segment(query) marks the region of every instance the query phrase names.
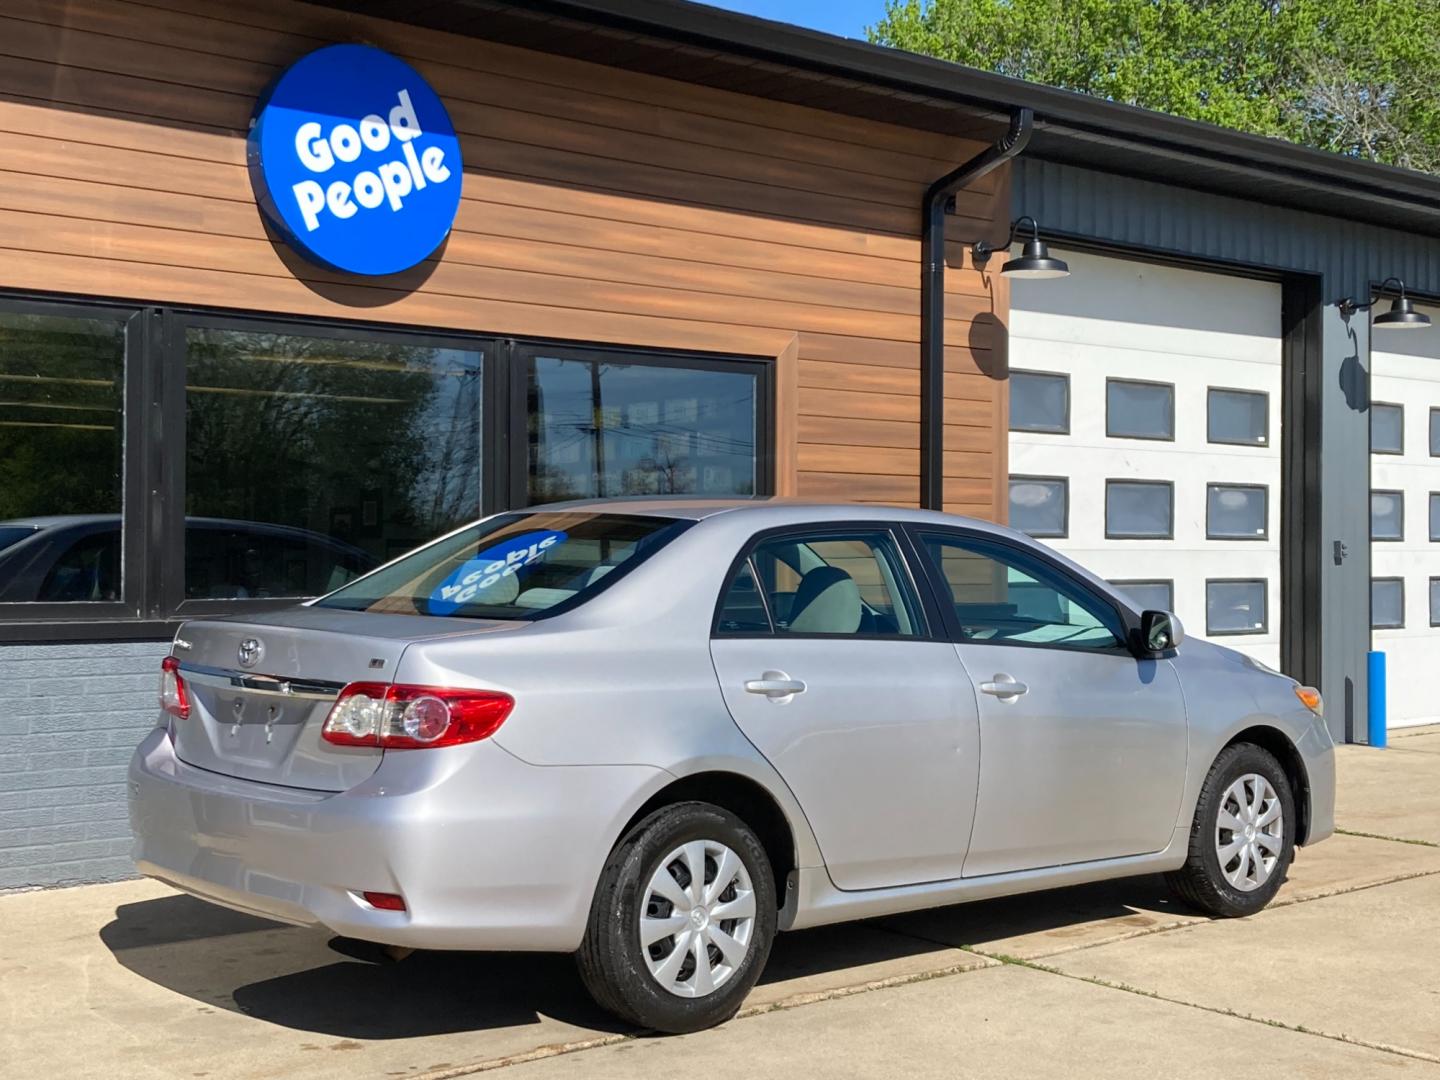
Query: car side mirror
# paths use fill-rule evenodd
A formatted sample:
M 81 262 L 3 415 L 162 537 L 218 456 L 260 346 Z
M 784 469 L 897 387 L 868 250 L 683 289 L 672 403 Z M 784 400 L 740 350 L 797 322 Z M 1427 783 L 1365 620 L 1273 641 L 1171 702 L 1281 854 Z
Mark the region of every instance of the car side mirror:
M 1178 648 L 1184 637 L 1182 622 L 1173 613 L 1161 610 L 1148 610 L 1142 613 L 1139 636 L 1142 652 L 1147 655 L 1162 654 Z

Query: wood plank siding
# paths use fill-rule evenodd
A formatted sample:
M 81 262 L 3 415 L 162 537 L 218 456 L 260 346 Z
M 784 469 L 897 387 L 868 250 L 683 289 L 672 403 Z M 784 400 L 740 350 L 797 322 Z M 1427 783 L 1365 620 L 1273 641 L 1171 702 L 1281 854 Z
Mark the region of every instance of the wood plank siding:
M 779 488 L 804 495 L 915 505 L 919 471 L 919 204 L 927 183 L 980 149 L 975 143 L 281 0 L 5 0 L 0 24 L 0 288 L 762 357 L 784 367 L 777 380 Z M 266 234 L 245 167 L 245 132 L 258 94 L 287 64 L 323 43 L 362 40 L 406 58 L 441 95 L 461 136 L 466 169 L 463 203 L 451 239 L 436 259 L 392 278 L 358 280 L 304 262 Z M 1002 279 L 972 270 L 963 240 L 1002 237 L 1009 210 L 1008 173 L 1000 172 L 959 197 L 947 254 L 946 501 L 952 510 L 1001 519 L 1005 510 L 1004 348 L 1009 297 Z

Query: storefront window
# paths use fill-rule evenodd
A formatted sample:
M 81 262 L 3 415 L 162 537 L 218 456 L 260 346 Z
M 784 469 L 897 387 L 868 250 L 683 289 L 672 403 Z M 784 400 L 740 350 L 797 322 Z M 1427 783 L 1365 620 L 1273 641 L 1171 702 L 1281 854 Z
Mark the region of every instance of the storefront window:
M 124 421 L 125 324 L 122 317 L 74 317 L 0 310 L 0 602 L 61 603 L 118 601 L 122 594 L 121 533 Z
M 676 494 L 747 496 L 757 492 L 758 376 L 749 370 L 720 370 L 700 367 L 623 362 L 600 356 L 531 355 L 526 366 L 529 423 L 528 499 L 531 504 L 578 498 Z
M 480 515 L 482 354 L 476 350 L 382 339 L 355 339 L 192 326 L 187 328 L 185 590 L 187 600 L 311 596 L 328 591 L 398 555 Z

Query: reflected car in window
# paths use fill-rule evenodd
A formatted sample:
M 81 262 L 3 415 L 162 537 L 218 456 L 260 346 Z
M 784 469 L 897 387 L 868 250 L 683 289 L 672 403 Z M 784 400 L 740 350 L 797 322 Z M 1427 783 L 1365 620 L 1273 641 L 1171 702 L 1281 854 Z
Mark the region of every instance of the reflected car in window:
M 595 999 L 627 1022 L 667 1032 L 693 1031 L 731 1017 L 761 974 L 776 932 L 1076 883 L 1162 872 L 1186 904 L 1216 916 L 1248 916 L 1274 898 L 1296 849 L 1333 832 L 1334 756 L 1319 694 L 1237 652 L 1185 636 L 1172 612 L 1139 608 L 1121 591 L 1014 529 L 938 513 L 778 500 L 665 498 L 562 503 L 498 515 L 452 532 L 313 601 L 257 615 L 185 623 L 162 664 L 158 724 L 135 752 L 128 779 L 138 869 L 216 904 L 397 947 L 570 952 Z
M 329 592 L 376 567 L 378 559 L 357 547 L 311 531 L 263 523 L 210 518 L 186 518 L 186 598 L 301 598 Z M 101 602 L 121 599 L 121 517 L 117 514 L 38 516 L 20 521 L 0 521 L 0 602 Z

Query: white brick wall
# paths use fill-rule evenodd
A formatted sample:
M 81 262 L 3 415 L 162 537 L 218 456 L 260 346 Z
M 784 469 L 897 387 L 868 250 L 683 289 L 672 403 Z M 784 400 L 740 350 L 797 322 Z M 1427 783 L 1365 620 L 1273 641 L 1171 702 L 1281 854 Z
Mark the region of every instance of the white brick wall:
M 132 751 L 157 718 L 156 697 L 159 661 L 169 651 L 167 642 L 0 646 L 0 681 L 6 705 L 0 713 L 0 890 L 113 880 L 133 875 L 124 779 Z

